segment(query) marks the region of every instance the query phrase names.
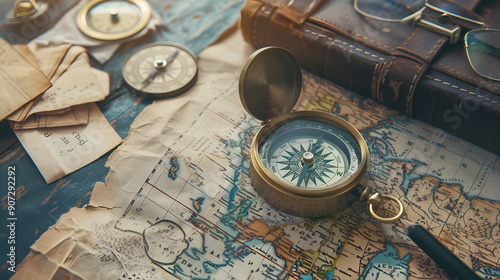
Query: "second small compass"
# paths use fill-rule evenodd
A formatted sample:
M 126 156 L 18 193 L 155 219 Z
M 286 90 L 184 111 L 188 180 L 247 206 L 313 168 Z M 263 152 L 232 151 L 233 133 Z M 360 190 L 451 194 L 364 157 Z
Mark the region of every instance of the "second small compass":
M 198 69 L 196 56 L 187 48 L 177 44 L 165 42 L 159 42 L 146 45 L 136 50 L 125 58 L 122 68 L 122 74 L 126 83 L 135 90 L 153 99 L 172 97 L 183 93 L 195 84 L 197 77 Z

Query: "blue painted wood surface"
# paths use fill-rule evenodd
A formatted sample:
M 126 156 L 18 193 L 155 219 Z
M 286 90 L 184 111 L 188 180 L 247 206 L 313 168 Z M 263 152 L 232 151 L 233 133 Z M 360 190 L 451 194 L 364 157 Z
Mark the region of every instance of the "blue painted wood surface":
M 9 251 L 7 221 L 7 174 L 9 166 L 16 166 L 16 197 L 15 214 L 17 218 L 16 225 L 16 257 L 15 261 L 18 266 L 29 252 L 29 247 L 53 224 L 72 207 L 81 207 L 88 203 L 95 182 L 103 182 L 109 170 L 104 167 L 109 153 L 94 162 L 51 184 L 47 184 L 5 121 L 0 122 L 0 144 L 2 148 L 0 158 L 0 195 L 2 206 L 0 210 L 0 262 L 1 266 L 0 279 L 8 279 L 12 274 L 6 270 Z M 168 41 L 178 43 L 188 47 L 197 54 L 220 35 L 223 31 L 237 21 L 243 0 L 226 0 L 210 1 L 186 0 L 168 1 L 150 0 L 149 2 L 153 9 L 159 13 L 168 28 L 138 42 L 125 44 L 104 66 L 93 62 L 93 66 L 109 73 L 111 80 L 111 92 L 116 92 L 117 97 L 98 104 L 105 116 L 122 138 L 127 137 L 130 125 L 143 108 L 152 102 L 137 96 L 124 86 L 120 72 L 123 59 L 127 54 L 143 44 L 159 41 Z M 0 0 L 0 36 L 7 40 L 7 34 L 4 23 L 6 15 L 15 1 Z

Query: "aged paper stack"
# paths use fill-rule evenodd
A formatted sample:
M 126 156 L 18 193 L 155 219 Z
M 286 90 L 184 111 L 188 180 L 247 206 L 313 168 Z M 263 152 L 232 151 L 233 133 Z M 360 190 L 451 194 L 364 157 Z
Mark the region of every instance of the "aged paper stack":
M 6 89 L 0 93 L 0 98 L 6 106 L 1 107 L 0 119 L 8 119 L 18 138 L 48 183 L 52 182 L 86 165 L 121 143 L 121 139 L 108 122 L 95 103 L 104 99 L 109 93 L 109 77 L 107 73 L 91 67 L 87 53 L 83 47 L 66 44 L 41 46 L 35 43 L 24 45 L 11 46 L 0 38 L 0 70 L 1 86 Z

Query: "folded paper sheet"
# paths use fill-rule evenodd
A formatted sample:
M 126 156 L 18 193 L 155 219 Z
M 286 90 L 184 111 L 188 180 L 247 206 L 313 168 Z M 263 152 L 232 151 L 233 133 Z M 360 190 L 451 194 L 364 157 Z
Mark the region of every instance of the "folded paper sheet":
M 84 125 L 88 124 L 89 118 L 90 108 L 91 104 L 82 104 L 70 108 L 44 114 L 38 114 L 32 115 L 27 118 L 22 122 L 12 122 L 12 129 L 32 129 L 37 128 L 60 127 L 67 126 Z
M 86 54 L 81 54 L 69 67 L 54 83 L 55 84 L 43 94 L 40 99 L 28 114 L 28 116 L 37 113 L 59 110 L 82 104 L 100 101 L 104 99 L 109 93 L 109 75 L 105 72 L 97 69 L 91 68 Z
M 28 129 L 38 127 L 52 127 L 87 124 L 88 118 L 83 111 L 85 107 L 80 107 L 77 109 L 71 109 L 75 106 L 101 101 L 109 94 L 109 76 L 106 72 L 90 67 L 89 60 L 84 48 L 78 46 L 64 45 L 58 45 L 42 47 L 30 44 L 28 49 L 23 48 L 25 55 L 34 57 L 42 72 L 51 79 L 53 86 L 48 89 L 36 98 L 27 103 L 14 113 L 8 116 L 7 119 L 11 120 L 13 128 L 18 129 Z
M 77 45 L 65 44 L 52 44 L 41 46 L 32 41 L 26 45 L 35 58 L 43 73 L 53 81 L 57 80 L 61 74 L 65 72 L 72 63 L 82 54 L 86 52 L 85 48 Z
M 2 120 L 25 104 L 39 95 L 52 85 L 41 71 L 29 62 L 9 44 L 1 38 L 0 39 L 0 113 L 0 120 Z
M 34 162 L 46 181 L 50 183 L 92 162 L 121 143 L 121 138 L 112 127 L 96 105 L 94 103 L 90 104 L 89 120 L 87 126 L 72 126 L 51 128 L 20 130 L 14 130 L 21 143 Z

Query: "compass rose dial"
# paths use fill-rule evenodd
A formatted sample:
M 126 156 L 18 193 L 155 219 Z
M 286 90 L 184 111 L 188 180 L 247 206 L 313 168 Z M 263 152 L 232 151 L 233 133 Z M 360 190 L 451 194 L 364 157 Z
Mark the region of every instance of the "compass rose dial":
M 281 180 L 298 188 L 327 188 L 338 184 L 351 177 L 358 168 L 358 163 L 360 155 L 355 139 L 342 129 L 332 129 L 329 125 L 319 122 L 307 120 L 295 120 L 282 126 L 272 133 L 260 148 L 259 155 L 265 168 Z
M 198 70 L 196 57 L 190 50 L 183 46 L 177 44 L 166 42 L 158 42 L 146 45 L 134 51 L 125 58 L 122 67 L 122 75 L 127 84 L 138 92 L 142 93 L 149 97 L 154 99 L 175 96 L 185 92 L 196 82 Z

